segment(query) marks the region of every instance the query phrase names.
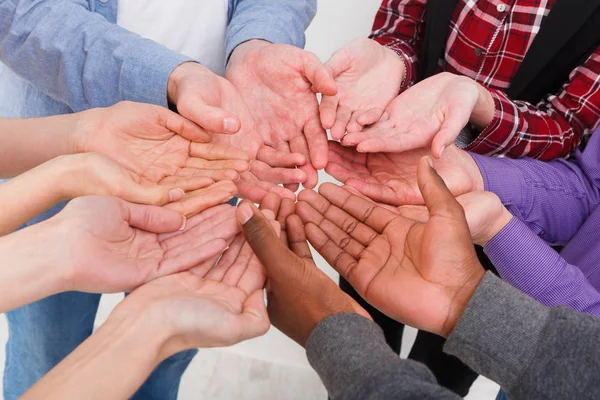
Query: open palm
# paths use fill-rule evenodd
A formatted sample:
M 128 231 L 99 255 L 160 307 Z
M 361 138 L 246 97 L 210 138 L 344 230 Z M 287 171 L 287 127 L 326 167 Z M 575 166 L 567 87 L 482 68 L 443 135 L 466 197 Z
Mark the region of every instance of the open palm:
M 425 193 L 432 216 L 425 225 L 378 206 L 335 185 L 329 184 L 321 186 L 319 194 L 307 190 L 300 194 L 301 201 L 298 205 L 298 213 L 305 222 L 308 239 L 315 248 L 341 275 L 345 277 L 365 300 L 392 318 L 431 332 L 445 331 L 446 317 L 454 312 L 453 298 L 450 294 L 460 290 L 461 285 L 469 280 L 473 271 L 465 266 L 477 261 L 462 208 L 449 193 L 452 203 L 444 202 L 437 196 L 432 184 L 421 183 L 421 189 L 432 193 Z
M 419 161 L 422 157 L 430 154 L 429 150 L 424 148 L 398 153 L 379 153 L 367 154 L 357 152 L 354 148 L 344 147 L 335 142 L 330 142 L 329 163 L 325 170 L 336 179 L 356 189 L 361 193 L 375 201 L 395 206 L 410 204 L 423 204 L 423 199 L 418 187 L 417 178 L 417 168 Z M 434 165 L 447 184 L 453 194 L 458 195 L 477 190 L 483 190 L 483 181 L 478 168 L 471 156 L 453 145 L 447 149 L 442 158 L 434 161 Z

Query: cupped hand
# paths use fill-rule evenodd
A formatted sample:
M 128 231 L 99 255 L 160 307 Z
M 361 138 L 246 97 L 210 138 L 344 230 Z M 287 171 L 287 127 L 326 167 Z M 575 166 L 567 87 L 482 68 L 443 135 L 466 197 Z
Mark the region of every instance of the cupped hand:
M 358 39 L 346 47 L 337 51 L 325 65 L 331 70 L 338 88 L 337 95 L 324 95 L 320 107 L 320 114 L 323 127 L 331 130 L 332 139 L 340 140 L 346 132 L 354 132 L 361 131 L 364 126 L 370 125 L 379 121 L 388 104 L 398 95 L 405 75 L 405 64 L 401 57 L 391 50 L 370 39 Z
M 377 123 L 365 130 L 348 134 L 341 142 L 347 146 L 356 146 L 358 151 L 368 153 L 385 152 L 403 152 L 419 148 L 431 147 L 434 158 L 440 158 L 445 148 L 453 143 L 461 131 L 469 122 L 475 108 L 480 100 L 487 91 L 470 78 L 449 73 L 440 73 L 417 84 L 400 94 L 390 103 L 381 119 Z M 490 123 L 493 116 L 494 107 L 491 108 Z M 489 101 L 493 107 L 493 102 L 488 93 Z
M 162 359 L 181 351 L 194 348 L 226 347 L 264 334 L 269 330 L 270 324 L 264 302 L 262 289 L 249 294 L 234 285 L 230 285 L 224 282 L 201 278 L 187 271 L 157 279 L 134 290 L 113 312 L 109 318 L 118 320 L 127 319 L 134 320 L 142 316 L 157 335 L 163 335 L 164 341 L 160 350 Z
M 212 137 L 192 122 L 160 106 L 127 102 L 122 102 L 105 109 L 97 109 L 87 112 L 82 135 L 78 135 L 76 148 L 81 152 L 94 152 L 104 154 L 144 179 L 157 183 L 174 176 L 185 178 L 192 176 L 208 177 L 214 180 L 236 180 L 241 172 L 248 170 L 250 157 L 243 151 L 231 146 L 208 143 Z
M 286 221 L 288 245 L 286 245 L 278 236 L 267 217 L 247 201 L 238 208 L 237 215 L 247 241 L 266 270 L 268 278 L 267 285 L 268 311 L 272 324 L 303 347 L 314 328 L 323 320 L 330 316 L 341 313 L 357 313 L 369 318 L 368 314 L 314 264 L 302 224 L 298 216 L 290 215 Z
M 65 259 L 66 274 L 70 283 L 70 290 L 97 293 L 110 293 L 128 291 L 140 285 L 162 276 L 184 271 L 224 251 L 228 244 L 239 231 L 232 206 L 219 206 L 220 212 L 216 214 L 210 209 L 187 221 L 177 212 L 160 207 L 137 205 L 112 197 L 91 196 L 78 198 L 70 202 L 59 214 L 48 221 L 48 226 L 52 228 L 55 236 L 59 241 L 56 245 L 62 249 Z
M 231 81 L 249 107 L 259 133 L 266 144 L 285 153 L 301 153 L 307 161 L 301 168 L 308 176 L 303 184 L 307 187 L 314 187 L 318 180 L 317 170 L 324 168 L 327 162 L 327 135 L 320 122 L 318 101 L 315 93 L 322 93 L 328 95 L 335 95 L 337 91 L 336 86 L 328 70 L 313 53 L 288 45 L 274 44 L 259 40 L 254 40 L 239 45 L 232 54 L 227 70 L 227 79 Z
M 451 332 L 483 275 L 484 271 L 477 259 L 462 208 L 430 165 L 426 157 L 419 162 L 419 186 L 430 214 L 428 222 L 423 224 L 378 206 L 335 185 L 329 184 L 321 186 L 319 194 L 308 190 L 302 192 L 296 209 L 306 225 L 306 233 L 311 244 L 357 291 L 368 302 L 392 318 L 420 329 L 446 336 Z
M 428 149 L 418 149 L 401 153 L 381 153 L 367 154 L 357 152 L 354 148 L 344 147 L 335 142 L 330 142 L 330 160 L 326 170 L 330 175 L 375 201 L 395 206 L 423 204 L 422 195 L 418 187 L 417 176 L 417 167 L 420 159 L 424 156 L 432 154 Z M 434 159 L 434 166 L 443 178 L 454 195 L 459 195 L 473 191 L 482 191 L 484 186 L 482 176 L 473 158 L 467 153 L 451 144 L 440 159 Z

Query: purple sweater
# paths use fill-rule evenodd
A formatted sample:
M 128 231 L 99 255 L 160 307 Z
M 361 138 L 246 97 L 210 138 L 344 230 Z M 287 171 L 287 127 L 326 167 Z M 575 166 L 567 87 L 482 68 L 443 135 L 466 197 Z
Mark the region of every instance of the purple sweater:
M 600 206 L 600 128 L 592 136 L 585 150 L 577 152 L 571 160 L 557 160 L 549 163 L 528 159 L 519 160 L 492 158 L 472 154 L 483 176 L 486 190 L 496 193 L 515 218 L 487 244 L 484 250 L 504 280 L 547 306 L 566 305 L 578 311 L 600 316 Z M 559 256 L 549 245 L 566 245 Z

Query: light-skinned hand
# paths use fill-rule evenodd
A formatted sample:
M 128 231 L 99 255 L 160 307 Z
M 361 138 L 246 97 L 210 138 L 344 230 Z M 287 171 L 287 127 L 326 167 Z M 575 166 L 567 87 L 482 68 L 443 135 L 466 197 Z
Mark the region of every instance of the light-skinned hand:
M 337 51 L 325 65 L 331 70 L 338 88 L 338 95 L 324 95 L 320 107 L 320 114 L 323 127 L 330 130 L 333 140 L 340 140 L 346 132 L 360 132 L 364 127 L 378 122 L 387 106 L 399 93 L 405 73 L 405 64 L 401 57 L 391 50 L 370 39 L 358 39 L 349 45 Z
M 256 122 L 256 128 L 266 144 L 284 154 L 292 152 L 302 154 L 307 162 L 300 167 L 307 175 L 307 179 L 302 183 L 307 187 L 314 187 L 318 180 L 317 170 L 324 168 L 327 163 L 327 135 L 319 120 L 319 108 L 316 93 L 335 95 L 337 90 L 329 71 L 314 54 L 289 45 L 275 44 L 260 40 L 252 40 L 238 46 L 233 52 L 228 65 L 226 77 L 233 84 L 249 107 L 250 111 Z M 289 166 L 300 165 L 292 159 L 288 159 Z M 294 191 L 298 188 L 292 184 L 288 188 Z
M 319 194 L 307 189 L 300 194 L 297 210 L 305 224 L 306 233 L 311 244 L 356 290 L 366 301 L 392 318 L 420 329 L 444 336 L 451 333 L 484 273 L 475 252 L 463 210 L 429 163 L 431 159 L 427 157 L 420 161 L 418 171 L 419 186 L 431 218 L 425 224 L 403 217 L 397 213 L 378 206 L 333 184 L 325 184 L 320 187 Z
M 359 152 L 367 153 L 388 152 L 403 152 L 419 148 L 431 147 L 434 158 L 440 158 L 444 150 L 453 143 L 463 128 L 471 121 L 482 129 L 493 121 L 495 105 L 492 97 L 488 91 L 470 78 L 449 73 L 440 73 L 417 84 L 402 93 L 391 102 L 378 122 L 372 126 L 362 131 L 348 134 L 341 142 L 346 146 L 355 146 Z

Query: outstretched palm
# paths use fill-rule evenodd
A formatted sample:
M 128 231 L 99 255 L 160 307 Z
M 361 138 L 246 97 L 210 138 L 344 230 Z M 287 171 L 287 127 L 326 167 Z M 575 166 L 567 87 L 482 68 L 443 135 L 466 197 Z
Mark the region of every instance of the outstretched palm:
M 419 161 L 422 157 L 430 154 L 429 149 L 418 149 L 401 153 L 375 153 L 371 154 L 359 153 L 353 148 L 345 148 L 335 142 L 330 142 L 330 149 L 329 162 L 326 171 L 336 179 L 356 189 L 364 195 L 375 201 L 396 206 L 411 204 L 423 204 L 423 199 L 418 187 L 417 178 L 417 168 Z M 483 190 L 481 174 L 472 158 L 465 152 L 452 145 L 447 149 L 442 158 L 434 161 L 434 165 L 444 179 L 453 194 L 458 195 L 475 190 Z

